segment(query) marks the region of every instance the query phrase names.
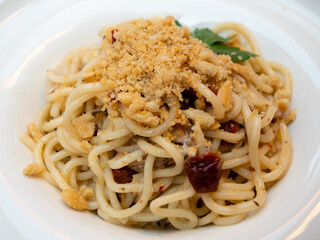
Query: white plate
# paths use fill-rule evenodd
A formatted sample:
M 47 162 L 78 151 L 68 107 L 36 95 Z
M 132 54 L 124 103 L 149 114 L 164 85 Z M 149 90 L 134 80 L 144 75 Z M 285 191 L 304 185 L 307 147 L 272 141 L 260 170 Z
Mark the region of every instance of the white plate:
M 282 5 L 276 1 L 229 0 L 225 1 L 185 0 L 181 1 L 165 0 L 157 1 L 103 0 L 97 1 L 56 0 L 52 1 L 39 1 L 28 5 L 0 24 L 0 101 L 1 105 L 0 168 L 1 181 L 0 185 L 1 207 L 11 221 L 26 239 L 145 239 L 174 239 L 179 238 L 194 239 L 200 236 L 204 239 L 219 238 L 230 239 L 274 239 L 293 238 L 303 232 L 304 228 L 320 210 L 320 137 L 319 130 L 320 108 L 320 64 L 319 59 L 320 31 L 319 22 L 305 9 L 293 4 Z M 94 214 L 73 211 L 66 207 L 59 196 L 59 192 L 42 180 L 25 177 L 22 173 L 24 166 L 32 161 L 32 155 L 18 140 L 19 133 L 25 129 L 26 124 L 34 119 L 38 110 L 43 103 L 46 82 L 44 70 L 54 67 L 66 52 L 78 46 L 88 45 L 98 41 L 97 32 L 104 25 L 141 17 L 169 14 L 177 17 L 183 24 L 191 27 L 199 24 L 213 27 L 215 22 L 230 21 L 237 21 L 246 25 L 256 36 L 266 59 L 283 63 L 290 69 L 294 80 L 292 107 L 297 109 L 298 116 L 295 122 L 290 126 L 290 130 L 294 148 L 294 159 L 288 174 L 269 191 L 266 204 L 263 208 L 237 225 L 224 227 L 211 226 L 193 230 L 168 232 L 131 229 L 106 223 Z

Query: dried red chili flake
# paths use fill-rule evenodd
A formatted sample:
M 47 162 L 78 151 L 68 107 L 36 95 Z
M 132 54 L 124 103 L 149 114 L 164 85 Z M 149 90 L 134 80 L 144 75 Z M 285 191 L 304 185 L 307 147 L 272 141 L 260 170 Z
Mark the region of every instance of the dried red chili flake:
M 158 192 L 161 192 L 163 190 L 164 186 L 160 186 Z
M 124 168 L 116 169 L 112 169 L 112 172 L 114 180 L 116 183 L 121 184 L 130 183 L 132 181 L 133 177 L 133 175 L 137 173 L 137 172 L 128 167 L 122 167 Z
M 182 109 L 184 110 L 195 106 L 194 104 L 197 98 L 196 93 L 193 89 L 188 89 L 187 91 L 187 89 L 183 91 L 182 94 L 183 101 L 180 102 L 181 106 L 181 110 Z
M 267 144 L 270 149 L 274 147 L 273 146 L 271 143 L 267 143 Z
M 111 30 L 112 36 L 112 45 L 115 41 L 116 43 L 116 38 L 114 36 L 114 32 L 117 32 L 119 30 L 117 29 L 113 29 Z
M 220 157 L 215 153 L 208 153 L 210 154 L 201 155 L 187 159 L 185 166 L 186 172 L 190 182 L 197 193 L 203 193 L 212 192 L 216 191 L 221 177 L 221 172 L 222 162 Z
M 241 128 L 239 123 L 236 122 L 232 120 L 224 123 L 221 123 L 221 125 L 220 129 L 224 129 L 223 130 L 228 132 L 231 133 L 235 133 L 239 132 Z
M 218 89 L 217 89 L 213 86 L 209 86 L 208 88 L 215 94 L 217 95 L 218 91 Z

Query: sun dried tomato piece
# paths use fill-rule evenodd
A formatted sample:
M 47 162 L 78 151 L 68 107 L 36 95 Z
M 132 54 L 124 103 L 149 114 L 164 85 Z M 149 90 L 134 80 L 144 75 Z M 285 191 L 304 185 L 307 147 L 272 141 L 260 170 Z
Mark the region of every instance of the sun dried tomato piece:
M 115 30 L 117 33 L 118 29 L 113 29 L 111 30 L 112 36 L 112 45 L 115 41 L 116 43 L 116 37 L 115 39 L 114 34 Z
M 235 133 L 239 132 L 241 128 L 239 123 L 236 122 L 232 120 L 224 123 L 221 123 L 221 125 L 220 129 L 224 129 L 223 130 L 228 132 L 231 133 Z
M 203 193 L 212 192 L 216 191 L 221 177 L 221 172 L 222 162 L 220 157 L 215 153 L 208 153 L 210 154 L 201 155 L 187 159 L 185 166 L 186 172 L 190 182 L 197 193 Z
M 192 107 L 194 108 L 195 106 L 194 104 L 197 98 L 196 93 L 193 89 L 187 89 L 189 90 L 184 90 L 182 93 L 182 95 L 183 101 L 180 102 L 181 106 L 181 110 L 182 109 L 184 110 L 189 108 Z
M 137 172 L 128 167 L 122 167 L 124 168 L 116 169 L 112 169 L 112 172 L 114 180 L 116 183 L 121 184 L 130 183 L 132 181 L 133 177 L 133 175 L 137 173 Z
M 181 131 L 185 133 L 186 131 L 185 127 L 181 124 L 179 123 L 175 124 L 174 127 L 175 127 Z

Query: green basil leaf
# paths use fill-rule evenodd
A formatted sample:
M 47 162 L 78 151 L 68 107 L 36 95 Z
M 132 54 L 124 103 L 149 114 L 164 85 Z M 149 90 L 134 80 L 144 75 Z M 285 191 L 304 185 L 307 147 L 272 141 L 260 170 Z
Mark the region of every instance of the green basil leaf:
M 225 45 L 222 44 L 222 43 L 230 40 L 236 37 L 236 35 L 234 35 L 230 37 L 225 38 L 215 33 L 211 30 L 208 28 L 196 28 L 192 33 L 191 31 L 191 36 L 200 40 L 204 43 L 207 44 L 210 49 L 214 52 L 218 54 L 230 55 L 232 61 L 237 63 L 244 62 L 250 58 L 251 57 L 257 57 L 258 55 L 245 51 L 241 50 L 240 49 L 236 47 L 232 47 Z M 180 21 L 175 20 L 176 25 L 179 26 L 183 26 L 178 22 Z
M 176 25 L 180 27 L 182 27 L 182 26 L 178 20 L 175 20 Z
M 216 34 L 208 28 L 198 29 L 197 27 L 191 34 L 191 36 L 200 40 L 204 43 L 206 43 L 209 47 L 214 44 L 228 41 L 234 38 L 236 35 L 229 37 L 225 38 L 220 36 L 217 34 Z
M 251 57 L 257 57 L 258 55 L 245 51 L 239 49 L 241 48 L 227 46 L 220 43 L 210 46 L 210 48 L 214 53 L 228 55 L 230 56 L 232 61 L 237 63 L 244 62 L 250 58 Z

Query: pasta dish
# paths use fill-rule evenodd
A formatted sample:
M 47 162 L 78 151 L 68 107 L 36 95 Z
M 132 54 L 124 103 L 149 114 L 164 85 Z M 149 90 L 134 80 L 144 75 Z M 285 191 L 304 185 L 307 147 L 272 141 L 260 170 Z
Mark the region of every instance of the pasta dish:
M 27 132 L 21 134 L 20 138 L 33 153 L 34 162 L 26 166 L 23 173 L 30 176 L 40 176 L 61 191 L 61 196 L 66 205 L 76 210 L 88 210 L 96 213 L 103 219 L 111 223 L 136 227 L 190 229 L 210 224 L 227 225 L 238 223 L 252 211 L 261 207 L 265 202 L 268 188 L 285 175 L 290 165 L 293 153 L 287 125 L 295 119 L 297 113 L 289 108 L 292 89 L 292 81 L 289 71 L 281 64 L 264 60 L 255 39 L 248 29 L 241 24 L 228 22 L 219 24 L 212 29 L 196 29 L 192 32 L 169 15 L 165 18 L 139 19 L 105 27 L 100 31 L 101 43 L 97 46 L 78 48 L 67 54 L 55 69 L 47 71 L 48 82 L 46 100 L 34 122 L 27 125 Z

